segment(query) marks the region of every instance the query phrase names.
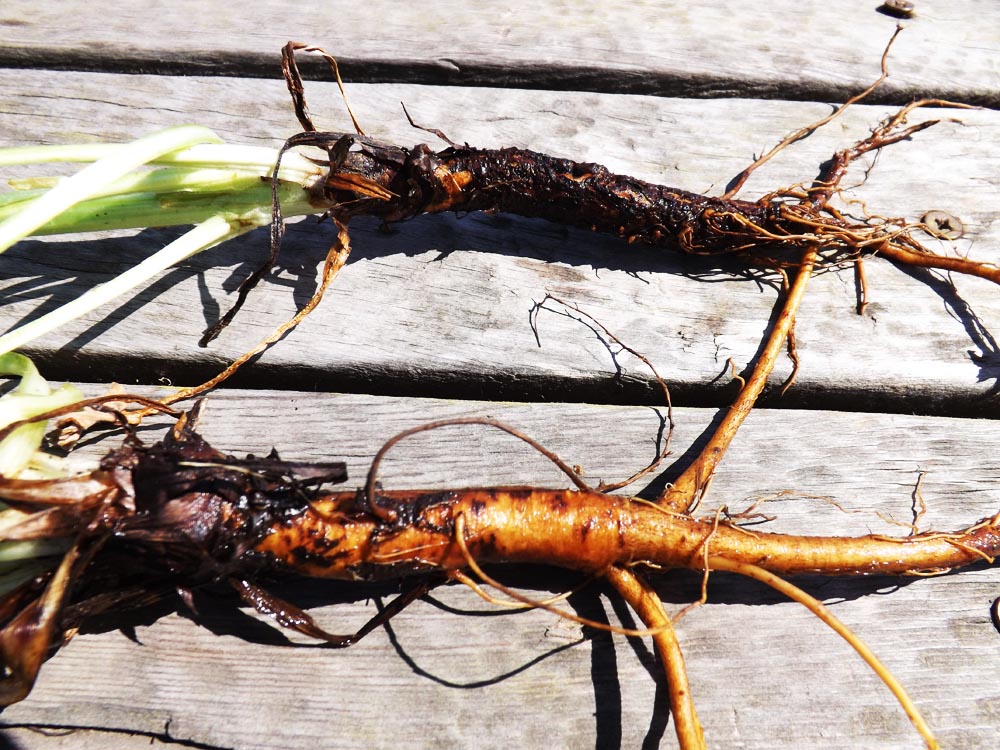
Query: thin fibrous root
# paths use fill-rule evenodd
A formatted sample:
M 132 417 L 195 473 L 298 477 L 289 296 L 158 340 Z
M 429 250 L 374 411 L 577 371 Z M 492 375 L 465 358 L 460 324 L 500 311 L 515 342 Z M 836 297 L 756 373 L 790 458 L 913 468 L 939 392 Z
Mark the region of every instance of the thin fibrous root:
M 316 307 L 320 302 L 336 276 L 345 264 L 351 252 L 350 239 L 346 223 L 336 220 L 338 231 L 337 239 L 328 252 L 323 268 L 319 285 L 306 304 L 289 319 L 278 326 L 266 337 L 231 363 L 222 371 L 210 379 L 196 386 L 181 388 L 162 398 L 161 403 L 165 405 L 172 404 L 198 397 L 215 388 L 224 382 L 248 362 L 272 346 L 300 324 Z M 150 408 L 139 411 L 131 412 L 127 415 L 134 424 L 151 414 Z
M 666 434 L 658 438 L 662 446 L 649 464 L 622 480 L 615 482 L 600 482 L 596 489 L 602 492 L 610 492 L 620 490 L 632 484 L 656 470 L 670 454 L 672 438 L 676 427 L 673 412 L 672 400 L 668 386 L 653 363 L 642 353 L 626 344 L 622 340 L 595 317 L 581 309 L 577 304 L 566 301 L 547 292 L 542 301 L 533 305 L 530 315 L 530 323 L 535 333 L 536 341 L 540 341 L 537 320 L 538 314 L 549 301 L 555 302 L 564 308 L 582 316 L 585 324 L 596 327 L 605 336 L 624 350 L 641 361 L 651 372 L 663 396 L 663 401 L 666 407 Z M 614 360 L 620 375 L 622 367 Z
M 865 99 L 883 83 L 888 77 L 888 55 L 897 37 L 903 29 L 902 25 L 897 25 L 896 29 L 884 48 L 880 62 L 881 74 L 871 85 L 861 92 L 855 95 L 839 106 L 830 114 L 786 136 L 777 144 L 757 159 L 737 176 L 730 187 L 721 197 L 728 199 L 735 197 L 752 173 L 782 150 L 793 143 L 809 135 L 838 117 L 851 106 Z
M 826 606 L 806 592 L 765 569 L 749 563 L 711 555 L 708 559 L 708 566 L 712 569 L 737 573 L 754 579 L 764 583 L 804 606 L 845 640 L 871 668 L 892 693 L 903 709 L 914 726 L 924 739 L 928 750 L 937 750 L 940 746 L 919 710 L 902 685 L 863 642 L 841 621 L 832 614 Z
M 567 464 L 554 453 L 529 436 L 513 427 L 495 419 L 475 417 L 466 417 L 441 420 L 423 424 L 400 432 L 386 441 L 372 459 L 365 485 L 365 497 L 371 512 L 386 522 L 396 523 L 398 515 L 394 510 L 382 506 L 378 499 L 380 493 L 377 481 L 378 469 L 385 455 L 398 443 L 405 438 L 421 433 L 452 426 L 475 425 L 493 427 L 513 436 L 529 445 L 551 462 L 581 490 L 587 492 L 595 492 L 576 470 Z

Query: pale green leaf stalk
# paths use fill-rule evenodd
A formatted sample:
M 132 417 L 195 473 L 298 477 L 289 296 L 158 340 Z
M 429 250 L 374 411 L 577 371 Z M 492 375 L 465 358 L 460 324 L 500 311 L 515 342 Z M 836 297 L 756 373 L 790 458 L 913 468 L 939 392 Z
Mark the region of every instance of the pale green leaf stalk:
M 77 389 L 67 383 L 54 391 L 40 374 L 29 358 L 11 351 L 0 356 L 0 374 L 21 378 L 18 386 L 0 398 L 0 427 L 79 401 L 84 397 Z M 23 425 L 0 442 L 0 476 L 17 477 L 29 469 L 35 453 L 39 450 L 45 431 L 45 422 Z
M 78 401 L 84 397 L 74 386 L 66 385 L 54 389 L 42 378 L 32 361 L 19 353 L 0 354 L 0 375 L 19 377 L 21 383 L 0 398 L 0 428 L 11 424 Z M 68 539 L 45 539 L 21 541 L 3 541 L 5 529 L 14 525 L 29 514 L 0 503 L 0 596 L 41 572 L 58 564 L 60 554 L 68 548 Z M 47 423 L 43 421 L 19 427 L 0 442 L 0 476 L 7 478 L 25 478 L 49 473 L 53 468 L 51 460 L 40 450 Z
M 26 236 L 194 224 L 194 228 L 136 266 L 56 310 L 0 336 L 0 354 L 11 351 L 123 295 L 173 265 L 197 253 L 270 222 L 272 207 L 271 176 L 279 153 L 273 148 L 224 144 L 211 130 L 198 126 L 180 126 L 167 129 L 126 144 L 94 144 L 0 148 L 0 166 L 43 164 L 61 162 L 90 164 L 71 177 L 57 178 L 40 175 L 10 181 L 14 191 L 0 194 L 0 254 Z M 278 198 L 285 217 L 312 214 L 325 209 L 320 189 L 324 175 L 322 167 L 297 153 L 286 154 L 278 174 Z
M 183 126 L 171 128 L 137 140 L 95 162 L 34 200 L 0 224 L 0 251 L 4 251 L 14 243 L 31 234 L 48 221 L 74 205 L 99 193 L 107 185 L 160 155 L 200 143 L 222 141 L 213 132 L 200 126 Z
M 195 125 L 167 129 L 129 143 L 0 148 L 0 166 L 81 163 L 89 164 L 71 177 L 54 177 L 42 174 L 11 180 L 12 191 L 0 194 L 0 253 L 27 236 L 194 224 L 191 230 L 127 271 L 55 310 L 0 336 L 0 374 L 21 378 L 19 385 L 0 397 L 0 427 L 64 406 L 83 398 L 71 385 L 52 389 L 27 357 L 11 351 L 130 291 L 185 258 L 272 221 L 272 173 L 279 154 L 276 149 L 225 144 L 211 131 Z M 11 540 L 10 531 L 32 513 L 0 503 L 0 596 L 56 564 L 69 545 L 66 539 Z M 0 443 L 0 476 L 7 478 L 56 477 L 70 473 L 69 465 L 40 450 L 47 424 L 40 422 L 19 427 Z M 322 195 L 323 167 L 296 153 L 287 154 L 278 173 L 277 196 L 284 216 L 308 215 L 325 209 Z

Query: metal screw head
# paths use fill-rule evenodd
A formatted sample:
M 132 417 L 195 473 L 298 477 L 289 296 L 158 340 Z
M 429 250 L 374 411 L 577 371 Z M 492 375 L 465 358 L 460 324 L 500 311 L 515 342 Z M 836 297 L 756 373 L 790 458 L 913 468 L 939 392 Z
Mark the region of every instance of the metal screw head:
M 924 214 L 920 220 L 926 232 L 939 239 L 958 240 L 964 233 L 964 227 L 961 220 L 946 212 L 935 209 Z
M 877 10 L 882 13 L 897 18 L 912 18 L 915 12 L 915 4 L 906 0 L 886 0 Z

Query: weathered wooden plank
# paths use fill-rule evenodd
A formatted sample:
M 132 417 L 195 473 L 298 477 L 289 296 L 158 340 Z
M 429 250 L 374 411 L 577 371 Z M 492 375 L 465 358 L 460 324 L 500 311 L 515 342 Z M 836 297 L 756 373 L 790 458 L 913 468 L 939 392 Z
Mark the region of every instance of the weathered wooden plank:
M 647 647 L 582 631 L 547 615 L 461 617 L 421 601 L 384 632 L 343 653 L 245 642 L 260 630 L 208 608 L 213 634 L 176 615 L 138 629 L 142 647 L 115 633 L 83 636 L 46 667 L 34 696 L 0 716 L 6 726 L 98 727 L 62 740 L 10 728 L 1 737 L 26 748 L 146 746 L 148 740 L 102 730 L 134 731 L 224 747 L 477 745 L 630 746 L 673 743 L 672 728 L 657 720 Z M 731 279 L 732 267 L 666 258 L 581 233 L 506 217 L 439 218 L 411 223 L 386 239 L 372 225 L 354 227 L 355 258 L 318 314 L 258 365 L 245 382 L 268 386 L 545 398 L 651 399 L 648 377 L 630 361 L 624 385 L 609 387 L 609 353 L 590 331 L 560 316 L 541 317 L 539 350 L 526 320 L 533 300 L 550 290 L 579 303 L 656 361 L 684 401 L 705 401 L 730 355 L 741 365 L 753 356 L 775 294 Z M 309 7 L 310 22 L 353 78 L 642 92 L 838 100 L 870 81 L 891 22 L 873 12 L 876 3 L 772 3 L 765 18 L 750 18 L 746 5 L 539 4 L 533 16 L 444 2 L 414 11 L 377 2 Z M 995 511 L 995 425 L 989 421 L 758 411 L 750 419 L 713 487 L 712 500 L 734 504 L 787 489 L 832 497 L 855 514 L 797 495 L 775 497 L 776 526 L 791 531 L 895 532 L 872 515 L 876 507 L 906 521 L 917 470 L 926 469 L 927 526 L 952 529 Z M 425 139 L 400 118 L 397 101 L 404 98 L 418 120 L 478 145 L 521 145 L 579 158 L 682 187 L 715 192 L 762 147 L 829 108 L 760 101 L 693 102 L 642 97 L 399 86 L 353 86 L 356 107 L 374 135 L 403 143 Z M 713 746 L 912 747 L 919 743 L 898 709 L 852 654 L 804 613 L 765 591 L 719 575 L 711 580 L 710 603 L 680 622 L 699 708 Z M 793 395 L 779 404 L 994 414 L 996 293 L 988 284 L 960 279 L 957 293 L 869 262 L 875 303 L 865 318 L 856 317 L 850 276 L 830 274 L 815 281 L 798 325 L 804 370 Z M 136 302 L 92 317 L 36 351 L 65 378 L 194 381 L 248 347 L 307 297 L 330 234 L 301 223 L 290 232 L 290 255 L 273 289 L 255 296 L 235 327 L 208 353 L 194 348 L 196 335 L 265 246 L 259 235 L 186 264 L 148 287 Z M 463 403 L 261 392 L 216 397 L 204 428 L 222 447 L 312 457 L 346 455 L 357 478 L 382 437 L 415 421 L 473 412 L 514 421 L 596 476 L 623 475 L 649 457 L 658 417 L 651 409 Z M 1000 644 L 988 621 L 996 569 L 934 579 L 803 583 L 860 632 L 907 685 L 948 747 L 993 748 L 999 717 L 996 681 Z M 212 7 L 175 3 L 167 10 L 89 3 L 83 11 L 8 1 L 0 14 L 0 65 L 274 75 L 277 47 L 304 27 L 268 3 L 216 16 L 210 32 L 188 26 Z M 235 141 L 275 143 L 297 129 L 278 82 L 1 71 L 0 135 L 5 143 L 133 137 L 168 124 L 198 119 Z M 958 214 L 970 229 L 959 251 L 998 257 L 997 113 L 980 111 L 886 151 L 860 194 L 879 212 L 917 218 L 930 207 Z M 895 48 L 889 99 L 929 91 L 996 104 L 997 29 L 977 3 L 924 3 Z M 150 231 L 131 239 L 28 243 L 0 259 L 0 325 L 74 296 L 172 235 Z M 406 443 L 387 465 L 387 483 L 558 481 L 543 461 L 498 437 L 454 431 Z M 812 177 L 820 160 L 860 135 L 887 110 L 861 106 L 836 127 L 794 147 L 749 186 L 748 195 Z M 362 598 L 334 607 L 344 590 L 305 585 L 297 590 L 330 628 L 350 631 L 374 611 Z M 672 611 L 698 596 L 698 580 L 671 574 L 657 583 Z M 675 451 L 684 453 L 711 413 L 681 409 Z M 614 605 L 589 590 L 570 601 L 582 613 L 618 621 Z M 573 583 L 564 577 L 515 571 L 511 580 L 546 591 Z M 446 589 L 435 597 L 462 611 L 490 609 L 464 590 Z M 340 112 L 332 86 L 310 87 L 314 112 Z
M 293 10 L 279 0 L 256 3 L 237 12 L 217 11 L 193 0 L 166 4 L 93 2 L 52 5 L 6 0 L 0 22 L 0 63 L 7 65 L 114 71 L 248 74 L 274 76 L 273 53 L 290 38 L 324 44 L 345 63 L 345 73 L 355 80 L 389 81 L 607 91 L 707 97 L 735 96 L 838 101 L 869 84 L 878 72 L 878 58 L 897 21 L 877 12 L 878 2 L 859 0 L 829 4 L 775 0 L 764 10 L 737 3 L 699 3 L 613 0 L 571 3 L 548 0 L 532 4 L 530 11 L 453 0 L 418 6 L 383 0 L 363 3 L 327 2 Z M 893 52 L 893 78 L 879 95 L 901 101 L 922 94 L 964 99 L 997 106 L 997 62 L 1000 43 L 989 9 L 975 1 L 923 0 Z M 193 26 L 193 19 L 205 19 L 206 27 Z
M 754 355 L 776 298 L 773 288 L 740 278 L 740 266 L 724 261 L 692 260 L 537 221 L 476 215 L 431 217 L 407 223 L 386 237 L 373 222 L 354 222 L 354 254 L 328 299 L 295 334 L 266 355 L 243 384 L 491 397 L 638 401 L 657 397 L 644 368 L 630 361 L 623 385 L 607 388 L 614 364 L 602 340 L 576 321 L 550 314 L 539 318 L 539 347 L 528 321 L 533 303 L 550 291 L 579 304 L 656 363 L 681 397 L 695 403 L 718 398 L 730 356 L 742 368 Z M 697 191 L 716 192 L 767 143 L 829 111 L 825 105 L 732 100 L 696 101 L 633 96 L 359 84 L 350 88 L 360 117 L 373 135 L 406 144 L 430 136 L 411 130 L 398 109 L 404 99 L 418 121 L 444 128 L 453 138 L 485 146 L 518 145 L 606 164 L 615 170 Z M 873 299 L 865 317 L 854 315 L 855 291 L 850 272 L 827 274 L 813 281 L 796 329 L 804 369 L 784 404 L 974 414 L 995 413 L 996 346 L 991 332 L 1000 318 L 1000 302 L 990 283 L 962 278 L 950 283 L 924 273 L 908 275 L 876 259 L 867 264 Z M 331 240 L 330 230 L 307 221 L 291 228 L 279 276 L 256 294 L 232 327 L 207 351 L 194 345 L 201 330 L 230 304 L 236 283 L 265 254 L 266 232 L 259 232 L 199 257 L 160 278 L 115 311 L 100 311 L 37 344 L 35 352 L 63 377 L 189 382 L 209 376 L 286 319 L 314 288 L 317 266 Z M 297 129 L 280 82 L 17 71 L 0 72 L 0 129 L 7 144 L 129 138 L 172 124 L 199 120 L 232 141 L 275 144 Z M 874 212 L 917 220 L 927 209 L 945 209 L 966 223 L 966 237 L 946 250 L 987 260 L 1000 258 L 1000 216 L 995 209 L 1000 176 L 1000 116 L 994 111 L 966 111 L 885 152 L 863 186 L 852 192 Z M 73 297 L 175 236 L 167 230 L 118 239 L 26 241 L 0 258 L 5 328 Z M 750 181 L 747 196 L 808 179 L 828 154 L 862 136 L 888 109 L 858 106 L 836 124 L 783 153 Z M 335 87 L 318 83 L 309 89 L 320 127 L 345 127 Z
M 4 726 L 90 727 L 147 733 L 231 749 L 321 744 L 325 747 L 525 746 L 614 747 L 675 746 L 672 726 L 663 726 L 646 644 L 581 630 L 544 612 L 486 617 L 493 609 L 462 588 L 445 588 L 397 617 L 390 632 L 378 631 L 347 651 L 286 647 L 260 642 L 264 630 L 203 603 L 210 632 L 175 614 L 136 629 L 137 643 L 116 632 L 80 636 L 46 666 L 32 696 L 0 716 Z M 713 485 L 705 512 L 723 501 L 736 511 L 756 497 L 791 490 L 762 508 L 778 517 L 769 527 L 812 533 L 905 533 L 877 518 L 876 510 L 908 523 L 917 471 L 927 470 L 922 493 L 930 508 L 923 527 L 954 529 L 996 511 L 996 424 L 985 420 L 760 410 L 751 415 Z M 804 611 L 752 583 L 717 574 L 710 581 L 709 602 L 679 623 L 701 719 L 712 747 L 904 748 L 920 744 L 899 708 L 851 652 Z M 226 450 L 264 452 L 274 445 L 289 459 L 344 457 L 357 481 L 371 456 L 388 434 L 426 420 L 477 414 L 505 420 L 535 436 L 592 476 L 617 477 L 641 465 L 651 455 L 658 418 L 650 408 L 436 401 L 347 395 L 232 391 L 212 398 L 202 424 L 204 435 Z M 1000 686 L 988 676 L 1000 668 L 1000 637 L 989 622 L 989 603 L 997 594 L 998 570 L 984 568 L 936 578 L 798 581 L 859 633 L 905 684 L 946 746 L 986 750 L 995 746 Z M 385 463 L 385 486 L 562 481 L 546 461 L 509 437 L 476 428 L 451 428 L 403 442 Z M 293 588 L 328 628 L 348 632 L 374 612 L 374 605 L 337 587 L 306 583 Z M 698 597 L 698 577 L 671 573 L 656 579 L 671 612 Z M 674 450 L 682 455 L 713 416 L 709 410 L 678 409 Z M 618 622 L 622 607 L 589 588 L 569 601 L 579 613 Z M 532 591 L 558 590 L 574 583 L 573 577 L 519 570 L 509 580 Z M 26 750 L 60 747 L 59 741 L 8 728 L 7 734 Z M 108 736 L 108 747 L 144 748 L 147 737 Z M 847 513 L 809 495 L 822 495 L 841 504 Z

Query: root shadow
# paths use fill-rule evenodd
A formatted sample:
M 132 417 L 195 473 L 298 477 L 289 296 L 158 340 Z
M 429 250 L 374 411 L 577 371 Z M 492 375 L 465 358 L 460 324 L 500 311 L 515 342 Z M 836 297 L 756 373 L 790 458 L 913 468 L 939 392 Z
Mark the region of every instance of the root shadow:
M 995 337 L 972 307 L 960 294 L 952 280 L 938 272 L 922 268 L 895 264 L 898 270 L 922 284 L 939 296 L 950 315 L 960 323 L 977 351 L 968 350 L 969 358 L 979 367 L 978 383 L 993 381 L 988 391 L 980 396 L 983 402 L 1000 395 L 1000 345 Z

